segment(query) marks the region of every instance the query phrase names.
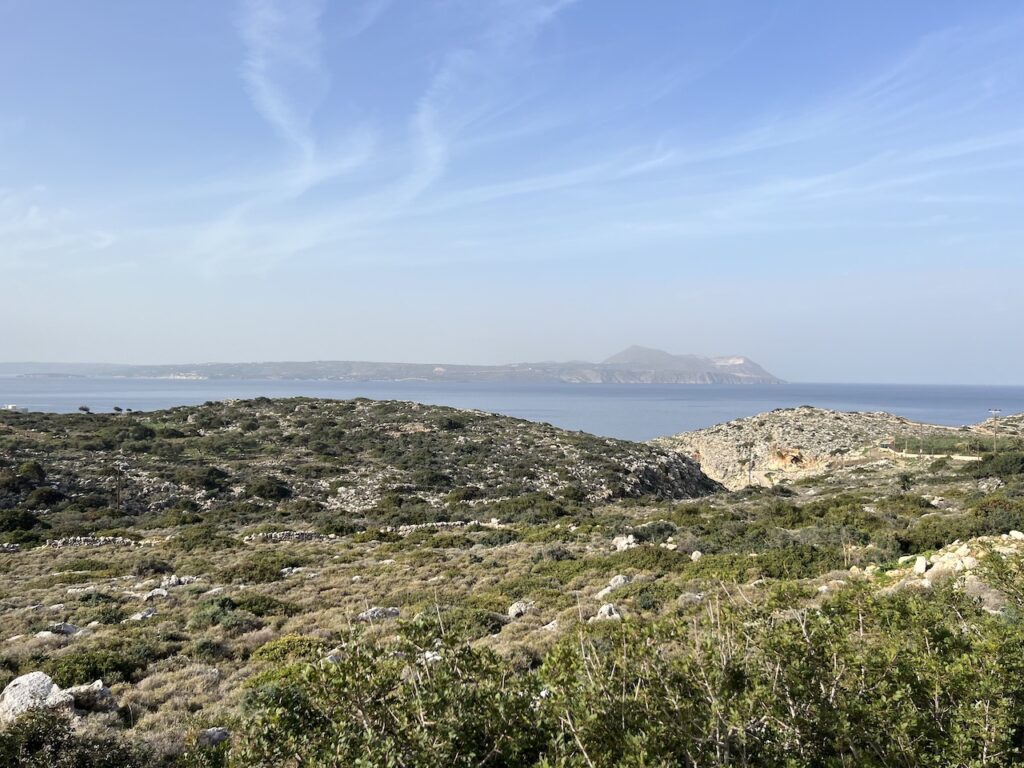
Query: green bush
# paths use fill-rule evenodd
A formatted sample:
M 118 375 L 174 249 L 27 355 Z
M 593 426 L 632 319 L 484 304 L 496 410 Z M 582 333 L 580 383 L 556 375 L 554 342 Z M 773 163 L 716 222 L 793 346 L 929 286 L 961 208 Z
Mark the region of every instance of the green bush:
M 278 478 L 270 477 L 263 477 L 247 486 L 247 493 L 252 496 L 256 496 L 269 501 L 281 501 L 290 497 L 292 492 L 288 485 Z
M 2 509 L 0 512 L 0 532 L 28 531 L 41 525 L 39 518 L 31 512 L 25 509 Z
M 969 463 L 962 470 L 964 474 L 975 478 L 994 477 L 1008 479 L 1014 476 L 1024 474 L 1024 451 L 1013 451 L 985 455 L 981 461 Z
M 246 728 L 230 754 L 231 766 L 301 765 L 316 768 L 338 765 L 555 766 L 868 766 L 1013 766 L 1023 758 L 1021 738 L 1024 716 L 1024 624 L 988 614 L 966 596 L 951 589 L 880 596 L 866 587 L 850 587 L 820 607 L 775 614 L 776 606 L 716 605 L 681 620 L 602 622 L 571 633 L 547 653 L 539 667 L 476 648 L 439 643 L 433 622 L 402 626 L 394 641 L 348 637 L 336 664 L 290 665 L 262 678 L 249 692 Z M 1003 576 L 1021 595 L 1019 562 Z
M 285 568 L 301 566 L 305 562 L 303 558 L 277 551 L 263 551 L 249 556 L 241 562 L 223 569 L 221 573 L 225 580 L 251 584 L 258 584 L 274 582 L 283 578 L 281 571 Z
M 120 638 L 90 647 L 74 647 L 45 661 L 42 669 L 61 687 L 85 684 L 101 679 L 107 684 L 133 680 L 138 673 L 150 664 L 170 654 L 175 647 L 141 635 Z
M 276 616 L 292 616 L 299 612 L 298 606 L 293 603 L 283 601 L 268 595 L 256 594 L 243 594 L 234 598 L 234 602 L 238 609 L 246 611 L 259 617 Z
M 145 753 L 141 747 L 130 744 L 120 737 L 87 735 L 76 731 L 68 717 L 36 709 L 24 714 L 0 731 L 0 764 L 6 768 L 152 768 L 154 757 Z
M 327 645 L 322 638 L 309 636 L 287 635 L 268 642 L 255 650 L 252 655 L 253 660 L 277 663 L 303 661 L 315 661 L 323 657 L 327 650 Z

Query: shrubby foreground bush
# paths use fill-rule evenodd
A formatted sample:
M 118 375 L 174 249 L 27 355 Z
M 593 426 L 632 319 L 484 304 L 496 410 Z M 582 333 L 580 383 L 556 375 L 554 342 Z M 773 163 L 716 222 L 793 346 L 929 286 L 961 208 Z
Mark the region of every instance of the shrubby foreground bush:
M 394 643 L 369 642 L 353 635 L 333 662 L 278 667 L 254 681 L 248 700 L 250 718 L 227 763 L 238 766 L 665 766 L 688 765 L 813 766 L 971 766 L 1016 764 L 1024 754 L 1024 628 L 1017 619 L 990 615 L 954 590 L 880 597 L 855 587 L 819 609 L 775 613 L 723 604 L 710 605 L 697 616 L 654 624 L 606 622 L 567 636 L 534 669 L 522 669 L 488 651 L 457 644 L 437 644 L 438 632 L 424 625 L 407 625 Z
M 776 610 L 787 598 L 752 607 L 741 598 L 708 601 L 690 615 L 656 621 L 598 622 L 568 633 L 540 660 L 504 657 L 451 636 L 435 619 L 407 622 L 380 640 L 352 631 L 327 662 L 320 641 L 299 637 L 280 638 L 253 655 L 258 670 L 247 686 L 244 717 L 229 748 L 191 749 L 177 764 L 186 767 L 469 766 L 604 767 L 619 766 L 1010 766 L 1024 759 L 1024 634 L 1021 562 L 1002 562 L 990 579 L 1011 600 L 1006 615 L 991 615 L 954 588 L 880 595 L 869 585 L 851 586 L 816 608 Z M 138 748 L 75 734 L 58 718 L 31 714 L 0 734 L 0 764 L 7 766 L 131 766 L 139 764 Z

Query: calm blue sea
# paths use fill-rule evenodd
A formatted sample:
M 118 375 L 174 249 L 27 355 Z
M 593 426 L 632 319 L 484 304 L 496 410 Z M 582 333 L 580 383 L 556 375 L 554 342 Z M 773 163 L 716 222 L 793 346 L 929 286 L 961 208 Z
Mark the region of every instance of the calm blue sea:
M 533 385 L 441 383 L 416 381 L 351 383 L 330 381 L 244 380 L 197 381 L 95 378 L 48 379 L 0 377 L 0 405 L 9 403 L 41 411 L 70 412 L 85 404 L 95 411 L 108 411 L 115 406 L 143 411 L 231 398 L 306 396 L 337 398 L 399 399 L 490 411 L 613 437 L 640 440 L 695 429 L 773 409 L 805 404 L 841 410 L 886 411 L 921 421 L 951 425 L 971 424 L 989 417 L 989 408 L 1001 408 L 1004 415 L 1024 411 L 1024 387 L 814 384 L 754 385 Z

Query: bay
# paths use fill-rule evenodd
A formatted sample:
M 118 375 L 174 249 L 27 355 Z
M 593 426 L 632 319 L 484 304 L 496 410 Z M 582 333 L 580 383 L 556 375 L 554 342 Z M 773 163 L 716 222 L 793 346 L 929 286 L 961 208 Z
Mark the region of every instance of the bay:
M 610 437 L 639 440 L 691 430 L 778 408 L 809 405 L 846 411 L 886 411 L 918 421 L 949 425 L 971 424 L 989 418 L 989 408 L 1001 408 L 1003 415 L 1024 411 L 1024 386 L 946 386 L 870 384 L 798 383 L 774 385 L 611 385 L 471 383 L 407 381 L 397 382 L 353 382 L 309 380 L 190 380 L 118 378 L 38 378 L 0 377 L 0 405 L 9 403 L 37 411 L 72 412 L 84 405 L 100 413 L 116 406 L 142 411 L 237 398 L 305 396 L 344 399 L 359 397 L 406 400 L 494 412 Z

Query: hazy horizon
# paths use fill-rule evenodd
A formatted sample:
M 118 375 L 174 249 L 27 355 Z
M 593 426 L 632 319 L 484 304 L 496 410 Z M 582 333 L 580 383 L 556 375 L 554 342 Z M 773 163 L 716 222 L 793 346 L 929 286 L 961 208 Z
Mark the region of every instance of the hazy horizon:
M 1023 385 L 1024 185 L 1024 10 L 1017 2 L 932 2 L 828 4 L 791 0 L 702 4 L 654 2 L 643 7 L 579 0 L 407 3 L 378 0 L 334 4 L 316 0 L 113 4 L 0 0 L 0 60 L 13 75 L 0 83 L 0 360 L 145 364 L 333 360 L 481 364 L 602 359 L 632 344 L 709 356 L 744 355 L 787 381 Z

